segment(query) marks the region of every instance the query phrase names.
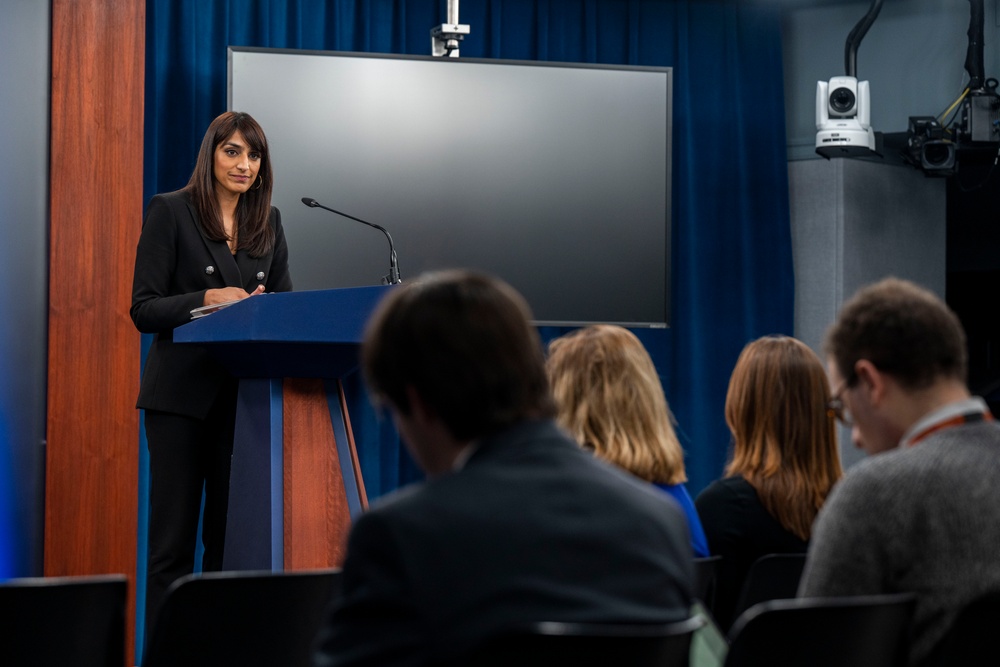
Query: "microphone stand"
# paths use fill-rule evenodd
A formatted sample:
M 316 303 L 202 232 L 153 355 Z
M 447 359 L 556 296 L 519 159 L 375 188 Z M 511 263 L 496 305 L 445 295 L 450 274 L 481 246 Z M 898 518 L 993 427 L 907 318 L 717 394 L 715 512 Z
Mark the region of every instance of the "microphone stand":
M 387 238 L 389 244 L 390 254 L 390 273 L 382 278 L 382 284 L 387 285 L 393 285 L 402 283 L 400 276 L 397 258 L 392 239 L 388 231 L 381 226 L 361 219 L 326 206 L 321 204 L 314 199 L 305 196 L 301 200 L 306 206 L 314 208 L 320 208 L 374 228 L 380 230 Z

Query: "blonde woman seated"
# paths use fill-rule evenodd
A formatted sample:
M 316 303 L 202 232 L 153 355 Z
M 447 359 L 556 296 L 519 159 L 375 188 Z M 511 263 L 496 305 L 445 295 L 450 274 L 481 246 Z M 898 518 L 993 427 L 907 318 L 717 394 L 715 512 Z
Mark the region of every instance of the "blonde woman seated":
M 682 449 L 675 434 L 664 393 L 652 361 L 639 340 L 627 329 L 610 325 L 596 325 L 577 330 L 550 343 L 547 370 L 558 408 L 558 421 L 584 448 L 592 450 L 597 456 L 657 486 L 675 499 L 687 516 L 694 554 L 699 557 L 708 555 L 708 544 L 693 502 L 683 484 L 686 480 Z
M 715 608 L 716 619 L 722 628 L 730 627 L 745 577 L 752 562 L 769 553 L 805 553 L 810 539 L 813 520 L 835 482 L 843 475 L 832 415 L 828 411 L 830 396 L 827 377 L 818 356 L 802 342 L 786 336 L 768 336 L 749 343 L 742 352 L 731 375 L 725 406 L 725 417 L 733 437 L 733 453 L 723 478 L 712 483 L 695 500 L 713 553 L 723 557 L 717 582 Z

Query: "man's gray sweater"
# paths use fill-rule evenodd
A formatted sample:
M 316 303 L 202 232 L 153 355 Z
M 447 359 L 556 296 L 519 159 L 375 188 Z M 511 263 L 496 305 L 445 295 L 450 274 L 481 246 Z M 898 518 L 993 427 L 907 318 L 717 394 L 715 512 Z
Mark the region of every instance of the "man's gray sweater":
M 836 485 L 815 522 L 808 560 L 799 592 L 800 596 L 816 597 L 915 592 L 917 597 L 910 665 L 921 665 L 946 632 L 959 608 L 988 590 L 1000 590 L 1000 423 L 979 421 L 938 431 L 916 445 L 876 456 L 859 463 Z

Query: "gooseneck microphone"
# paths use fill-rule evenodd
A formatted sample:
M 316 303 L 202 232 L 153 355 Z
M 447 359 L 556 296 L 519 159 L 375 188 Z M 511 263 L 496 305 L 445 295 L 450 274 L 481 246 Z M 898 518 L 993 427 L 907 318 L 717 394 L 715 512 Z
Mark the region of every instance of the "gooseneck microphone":
M 388 231 L 379 225 L 369 222 L 326 206 L 321 204 L 314 199 L 305 196 L 301 200 L 306 206 L 314 208 L 320 208 L 355 221 L 369 226 L 379 230 L 385 235 L 389 243 L 390 255 L 390 273 L 382 278 L 382 284 L 392 285 L 401 283 L 401 281 L 396 254 L 391 237 Z

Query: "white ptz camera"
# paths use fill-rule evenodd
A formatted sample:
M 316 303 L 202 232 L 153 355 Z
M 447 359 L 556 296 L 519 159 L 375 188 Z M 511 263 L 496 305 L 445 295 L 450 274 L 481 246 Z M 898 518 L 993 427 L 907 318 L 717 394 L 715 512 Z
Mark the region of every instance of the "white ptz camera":
M 826 91 L 825 95 L 828 109 L 828 118 L 848 118 L 858 116 L 862 112 L 867 112 L 867 104 L 859 104 L 859 87 L 865 90 L 863 94 L 867 103 L 868 82 L 858 82 L 855 77 L 842 76 L 832 78 L 826 85 Z M 869 118 L 862 118 L 858 121 L 865 127 L 869 124 Z
M 870 123 L 870 97 L 868 81 L 859 81 L 853 76 L 836 76 L 827 81 L 818 81 L 816 100 L 816 152 L 825 157 L 853 157 L 874 154 L 876 149 L 876 137 Z

